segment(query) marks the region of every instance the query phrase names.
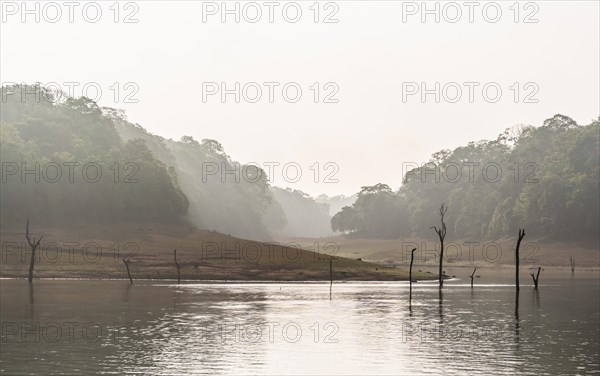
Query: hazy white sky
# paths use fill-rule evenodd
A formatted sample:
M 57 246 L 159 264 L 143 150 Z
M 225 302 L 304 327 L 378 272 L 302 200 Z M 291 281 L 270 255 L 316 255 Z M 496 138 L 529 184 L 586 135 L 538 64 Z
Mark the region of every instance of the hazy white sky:
M 230 14 L 222 24 L 221 13 L 209 15 L 221 2 L 167 1 L 107 2 L 79 2 L 73 12 L 74 23 L 69 22 L 69 9 L 61 0 L 49 6 L 46 2 L 28 2 L 31 10 L 39 3 L 39 24 L 34 14 L 23 17 L 21 2 L 2 1 L 0 72 L 2 82 L 58 83 L 68 92 L 68 82 L 81 83 L 72 93 L 80 97 L 83 85 L 96 82 L 101 89 L 100 105 L 125 109 L 130 120 L 163 137 L 177 139 L 186 134 L 198 139 L 211 138 L 220 141 L 229 155 L 241 162 L 278 162 L 272 184 L 292 187 L 313 194 L 353 194 L 362 186 L 383 182 L 397 188 L 402 180 L 402 162 L 425 162 L 433 152 L 485 138 L 495 138 L 503 129 L 519 123 L 538 125 L 545 119 L 561 112 L 584 124 L 599 116 L 599 1 L 552 1 L 520 2 L 516 8 L 513 1 L 477 2 L 470 8 L 461 1 L 450 4 L 439 2 L 440 22 L 436 24 L 433 13 L 422 22 L 421 2 L 365 1 L 319 2 L 318 24 L 314 22 L 314 1 L 277 2 L 273 10 L 274 23 L 269 22 L 269 6 L 261 1 L 248 5 L 240 1 L 240 23 Z M 254 82 L 261 84 L 262 97 L 256 104 L 246 100 L 255 98 L 255 88 L 250 86 L 238 104 L 230 94 L 223 104 L 219 94 L 203 98 L 203 82 L 226 83 L 228 89 Z M 433 90 L 437 81 L 448 89 L 437 104 L 433 93 L 426 96 L 423 104 L 419 93 L 403 98 L 403 83 L 413 82 Z M 303 94 L 297 103 L 287 103 L 281 92 L 286 82 L 298 84 Z M 293 161 L 302 169 L 302 178 L 295 184 L 293 167 L 284 177 L 282 166 Z M 329 161 L 340 167 L 333 177 L 338 183 L 325 183 L 325 177 L 334 170 Z M 451 82 L 460 84 L 462 98 L 451 104 L 456 92 Z M 263 82 L 275 82 L 273 103 L 269 103 L 269 88 Z M 337 86 L 336 103 L 322 103 Z M 319 103 L 314 103 L 314 82 L 320 82 Z M 473 104 L 469 99 L 469 87 L 462 83 L 474 81 Z M 495 86 L 503 91 L 496 103 L 487 103 L 495 98 Z M 314 163 L 319 162 L 318 184 L 314 182 Z M 514 103 L 515 83 L 519 82 L 519 103 Z M 263 11 L 257 23 L 246 22 L 256 16 L 256 9 Z M 298 22 L 292 23 L 297 7 L 303 12 Z M 93 23 L 96 7 L 103 11 L 98 22 Z M 331 14 L 338 23 L 323 23 L 325 17 Z M 498 7 L 502 13 L 496 23 L 491 22 Z M 129 94 L 139 103 L 126 103 L 125 95 Z M 484 84 L 490 83 L 486 97 L 481 93 Z M 524 103 L 529 94 L 539 103 Z M 456 23 L 447 22 L 458 16 L 457 9 L 463 13 Z M 57 8 L 63 13 L 56 23 L 47 22 L 57 18 Z M 293 99 L 296 90 L 291 86 L 288 99 Z M 139 23 L 124 23 L 126 15 Z M 114 95 L 118 86 L 120 96 L 116 104 Z M 473 22 L 469 22 L 469 9 L 473 9 Z M 434 9 L 436 2 L 428 2 L 429 9 Z M 282 16 L 284 5 L 289 22 Z M 92 85 L 88 94 L 96 96 Z

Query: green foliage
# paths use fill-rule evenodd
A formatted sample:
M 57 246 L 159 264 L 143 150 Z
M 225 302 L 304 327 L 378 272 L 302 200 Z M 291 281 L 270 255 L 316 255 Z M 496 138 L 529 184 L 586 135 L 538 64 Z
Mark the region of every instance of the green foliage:
M 178 185 L 176 177 L 169 173 L 165 164 L 156 159 L 142 140 L 123 141 L 116 130 L 112 117 L 104 114 L 97 104 L 86 98 L 68 98 L 63 101 L 53 102 L 54 95 L 46 91 L 21 97 L 20 93 L 6 96 L 7 91 L 22 90 L 32 93 L 41 90 L 33 87 L 2 87 L 3 100 L 0 120 L 1 138 L 2 189 L 0 195 L 2 206 L 2 225 L 22 226 L 26 218 L 34 218 L 37 225 L 57 225 L 78 223 L 91 224 L 133 220 L 142 221 L 177 222 L 187 212 L 188 201 Z M 10 172 L 14 167 L 18 169 L 15 173 Z M 32 172 L 23 175 L 24 169 Z
M 365 236 L 379 238 L 394 238 L 406 234 L 408 229 L 407 207 L 406 202 L 401 195 L 393 192 L 389 186 L 380 183 L 373 186 L 363 186 L 354 204 L 350 207 L 346 206 L 338 213 L 331 220 L 333 230 L 337 231 L 355 233 Z
M 452 151 L 444 150 L 434 154 L 429 162 L 408 172 L 399 191 L 394 192 L 385 184 L 363 187 L 352 207 L 345 207 L 332 218 L 331 225 L 334 230 L 349 232 L 365 237 L 396 238 L 408 235 L 431 236 L 429 228 L 438 221 L 438 207 L 445 202 L 450 208 L 447 214 L 448 236 L 460 239 L 491 239 L 513 235 L 519 227 L 525 227 L 535 238 L 596 239 L 600 225 L 599 178 L 600 165 L 599 140 L 600 121 L 596 120 L 586 126 L 581 126 L 565 115 L 556 115 L 539 127 L 521 127 L 508 129 L 493 141 L 473 142 Z

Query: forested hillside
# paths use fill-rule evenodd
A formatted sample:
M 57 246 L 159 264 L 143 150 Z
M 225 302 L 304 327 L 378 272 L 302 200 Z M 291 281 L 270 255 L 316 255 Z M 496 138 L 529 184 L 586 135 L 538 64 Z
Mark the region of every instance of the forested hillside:
M 119 135 L 110 117 L 105 116 L 97 104 L 85 98 L 68 98 L 59 101 L 52 92 L 42 89 L 35 94 L 35 87 L 22 88 L 30 94 L 24 95 L 16 94 L 6 95 L 7 87 L 2 87 L 1 124 L 1 150 L 0 157 L 2 166 L 1 217 L 3 226 L 22 226 L 29 217 L 38 225 L 56 225 L 77 223 L 88 224 L 107 222 L 145 221 L 178 222 L 187 212 L 189 203 L 179 186 L 175 172 L 153 156 L 145 143 L 139 140 L 124 141 Z
M 285 223 L 285 214 L 271 192 L 266 172 L 255 166 L 246 166 L 234 161 L 227 155 L 219 142 L 208 139 L 197 141 L 190 136 L 183 136 L 180 141 L 168 140 L 150 133 L 140 126 L 132 124 L 116 111 L 112 111 L 112 118 L 120 135 L 126 140 L 143 140 L 148 147 L 158 158 L 176 171 L 179 183 L 190 201 L 189 221 L 200 228 L 214 230 L 252 239 L 268 239 L 272 231 L 280 229 Z
M 583 127 L 567 116 L 557 115 L 537 127 L 526 126 L 508 129 L 492 141 L 471 142 L 467 146 L 436 152 L 428 163 L 411 167 L 404 176 L 403 184 L 397 192 L 384 184 L 363 187 L 354 205 L 345 207 L 332 218 L 332 229 L 372 238 L 397 238 L 407 236 L 432 236 L 430 227 L 439 223 L 438 209 L 442 203 L 447 204 L 448 237 L 462 239 L 492 239 L 515 235 L 519 227 L 525 227 L 532 238 L 543 239 L 570 239 L 597 240 L 600 223 L 599 182 L 600 160 L 599 150 L 600 124 L 598 119 Z
M 139 125 L 129 122 L 122 111 L 111 108 L 102 108 L 87 98 L 73 98 L 33 86 L 2 87 L 1 147 L 2 179 L 2 225 L 23 226 L 27 217 L 38 225 L 89 224 L 113 222 L 164 222 L 185 224 L 251 239 L 269 240 L 274 233 L 297 234 L 291 229 L 313 213 L 321 217 L 318 221 L 312 218 L 311 227 L 318 233 L 330 233 L 328 213 L 310 197 L 301 197 L 301 207 L 294 206 L 280 190 L 280 199 L 286 199 L 287 214 L 274 197 L 266 172 L 256 166 L 246 166 L 232 160 L 218 141 L 207 139 L 200 141 L 185 135 L 178 141 L 168 140 L 148 132 Z M 291 227 L 287 225 L 286 213 L 290 218 Z

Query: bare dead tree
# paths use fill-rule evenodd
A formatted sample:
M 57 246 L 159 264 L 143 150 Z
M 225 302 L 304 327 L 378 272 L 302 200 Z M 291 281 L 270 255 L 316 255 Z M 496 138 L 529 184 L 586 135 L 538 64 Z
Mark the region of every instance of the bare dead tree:
M 444 241 L 446 234 L 446 225 L 444 219 L 447 210 L 447 206 L 444 204 L 442 204 L 439 211 L 441 218 L 441 226 L 438 230 L 438 228 L 434 226 L 430 227 L 435 231 L 439 238 L 441 245 L 440 251 L 439 270 L 439 288 L 443 287 L 443 270 L 442 272 L 443 264 Z
M 541 267 L 538 267 L 537 275 L 535 275 L 532 273 L 530 273 L 531 276 L 533 280 L 536 291 L 538 288 L 539 276 L 541 271 Z
M 571 277 L 574 277 L 575 269 L 575 260 L 571 255 L 570 259 L 571 275 Z
M 124 257 L 123 260 L 123 261 L 126 267 L 127 273 L 130 280 L 131 285 L 133 285 L 133 281 L 131 276 L 129 267 L 128 262 Z
M 177 278 L 179 284 L 180 282 L 180 266 L 177 261 L 176 253 L 176 249 L 174 249 L 174 261 L 177 268 Z
M 31 257 L 28 276 L 28 282 L 32 284 L 34 266 L 35 260 L 35 254 L 38 247 L 39 246 L 42 239 L 42 235 L 36 242 L 35 238 L 30 238 L 29 233 L 29 219 L 27 219 L 26 226 L 26 234 L 25 236 L 30 247 L 32 252 Z
M 414 253 L 416 250 L 416 248 L 413 248 L 411 252 L 411 257 L 409 271 L 409 303 L 411 302 L 412 298 L 412 285 L 413 281 L 412 276 L 412 270 L 414 258 Z
M 516 291 L 520 289 L 519 282 L 519 267 L 520 261 L 519 254 L 519 250 L 521 242 L 525 235 L 525 230 L 523 229 L 519 229 L 519 233 L 515 251 L 515 267 L 516 265 L 515 274 Z
M 474 280 L 474 276 L 477 268 L 474 268 L 474 269 L 473 273 L 469 276 L 471 280 L 471 288 L 473 288 Z

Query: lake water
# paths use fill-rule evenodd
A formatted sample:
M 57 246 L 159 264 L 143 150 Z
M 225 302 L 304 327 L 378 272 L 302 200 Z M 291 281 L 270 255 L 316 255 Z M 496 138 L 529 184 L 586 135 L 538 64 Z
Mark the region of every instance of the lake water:
M 345 374 L 550 375 L 599 374 L 600 281 L 598 273 L 579 273 L 572 280 L 568 272 L 541 272 L 539 292 L 534 290 L 527 272 L 522 273 L 518 309 L 511 273 L 497 273 L 481 270 L 472 290 L 467 277 L 446 281 L 441 298 L 436 283 L 424 282 L 413 284 L 412 304 L 408 305 L 408 283 L 334 283 L 331 295 L 328 283 L 173 283 L 162 281 L 136 281 L 132 287 L 127 281 L 56 280 L 35 280 L 32 288 L 23 280 L 0 280 L 2 333 L 0 359 L 2 375 L 103 374 Z M 460 270 L 453 273 L 466 276 L 471 271 Z

